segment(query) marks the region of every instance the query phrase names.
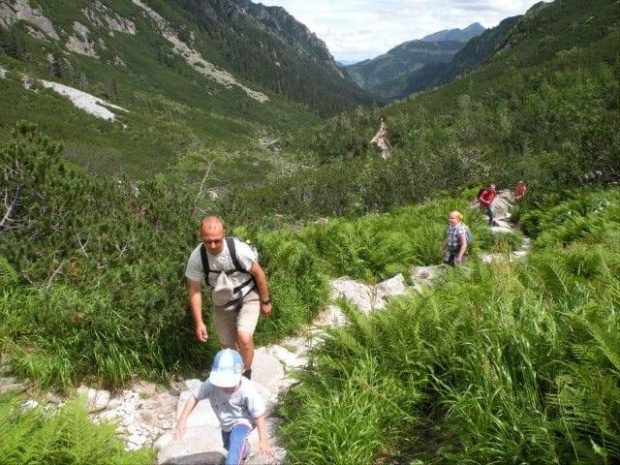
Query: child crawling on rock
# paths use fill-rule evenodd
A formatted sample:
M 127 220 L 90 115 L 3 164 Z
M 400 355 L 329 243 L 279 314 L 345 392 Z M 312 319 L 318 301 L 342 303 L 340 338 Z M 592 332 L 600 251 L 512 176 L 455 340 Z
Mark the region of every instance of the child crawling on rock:
M 209 377 L 188 400 L 174 430 L 173 437 L 178 440 L 183 437 L 186 431 L 186 425 L 187 419 L 199 401 L 208 398 L 213 409 L 220 422 L 224 447 L 228 452 L 225 465 L 237 465 L 243 463 L 250 453 L 250 448 L 247 439 L 254 425 L 258 428 L 259 440 L 259 451 L 266 456 L 274 456 L 265 424 L 266 408 L 252 381 L 242 376 L 244 365 L 243 361 L 239 353 L 231 349 L 222 349 L 216 355 L 211 372 Z

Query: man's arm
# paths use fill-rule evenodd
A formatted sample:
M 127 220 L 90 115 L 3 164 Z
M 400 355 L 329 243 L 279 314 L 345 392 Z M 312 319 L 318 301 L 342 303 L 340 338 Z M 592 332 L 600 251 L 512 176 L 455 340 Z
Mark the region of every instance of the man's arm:
M 205 342 L 208 338 L 207 328 L 203 321 L 202 314 L 201 282 L 199 281 L 188 280 L 189 288 L 189 304 L 193 316 L 195 327 L 195 333 L 198 340 Z
M 261 303 L 260 305 L 261 311 L 265 316 L 270 316 L 272 311 L 272 305 L 270 301 L 270 297 L 269 292 L 266 276 L 262 268 L 258 262 L 254 262 L 249 272 L 254 278 L 257 286 L 257 290 L 259 294 Z

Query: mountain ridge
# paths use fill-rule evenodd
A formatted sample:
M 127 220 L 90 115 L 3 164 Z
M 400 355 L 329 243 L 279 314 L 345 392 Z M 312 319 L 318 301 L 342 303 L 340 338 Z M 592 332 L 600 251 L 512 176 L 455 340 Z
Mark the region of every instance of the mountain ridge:
M 430 42 L 443 41 L 457 41 L 466 42 L 472 38 L 481 34 L 487 29 L 478 22 L 475 22 L 463 29 L 456 28 L 447 30 L 443 30 L 426 36 L 419 40 Z

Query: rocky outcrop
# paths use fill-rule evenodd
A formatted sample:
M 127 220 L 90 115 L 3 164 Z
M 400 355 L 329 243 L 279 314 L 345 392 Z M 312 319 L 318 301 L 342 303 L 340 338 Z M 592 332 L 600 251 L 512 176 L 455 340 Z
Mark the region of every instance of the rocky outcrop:
M 35 26 L 47 37 L 58 41 L 59 37 L 55 30 L 51 21 L 46 17 L 40 9 L 32 8 L 27 0 L 18 0 L 13 3 L 5 1 L 0 2 L 0 26 L 8 27 L 20 20 L 25 21 Z
M 132 35 L 136 34 L 137 30 L 134 22 L 118 14 L 109 8 L 100 1 L 96 0 L 91 8 L 84 8 L 82 11 L 94 26 L 101 28 L 107 28 L 112 36 L 114 32 L 118 32 Z
M 186 43 L 182 41 L 165 19 L 154 10 L 139 0 L 133 0 L 134 3 L 144 10 L 147 15 L 153 20 L 162 34 L 174 46 L 173 51 L 180 56 L 195 70 L 200 73 L 213 79 L 228 88 L 235 86 L 239 88 L 252 98 L 262 103 L 269 101 L 269 97 L 262 93 L 251 89 L 238 82 L 230 73 L 219 69 L 213 64 L 204 59 L 200 53 L 192 48 Z
M 98 49 L 105 49 L 105 44 L 101 42 L 97 42 L 91 41 L 89 37 L 90 31 L 86 26 L 76 21 L 73 24 L 74 35 L 69 36 L 66 45 L 67 49 L 77 53 L 95 58 L 99 57 Z

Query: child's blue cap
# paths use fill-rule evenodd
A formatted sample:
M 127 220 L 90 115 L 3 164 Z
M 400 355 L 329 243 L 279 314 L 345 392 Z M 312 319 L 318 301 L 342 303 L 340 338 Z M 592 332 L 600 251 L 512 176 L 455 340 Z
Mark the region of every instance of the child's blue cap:
M 241 379 L 244 367 L 243 361 L 240 355 L 237 351 L 230 349 L 223 349 L 216 354 L 209 378 L 210 383 L 217 387 L 229 388 L 237 386 Z

